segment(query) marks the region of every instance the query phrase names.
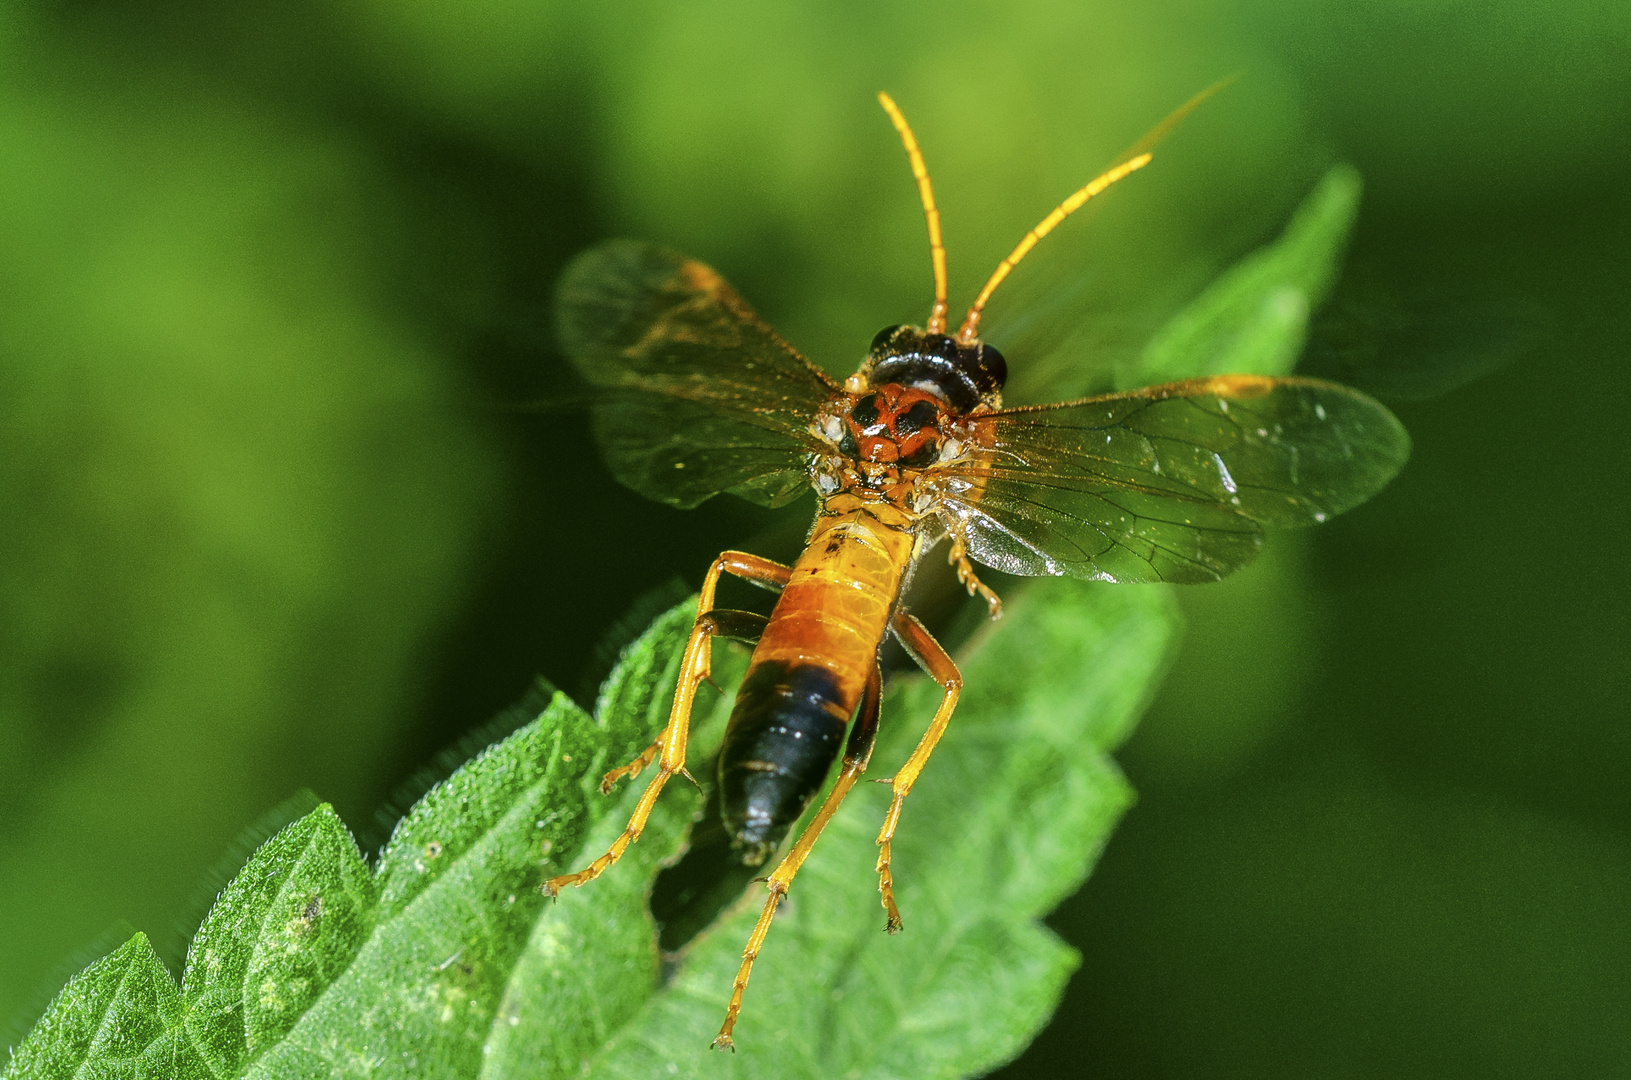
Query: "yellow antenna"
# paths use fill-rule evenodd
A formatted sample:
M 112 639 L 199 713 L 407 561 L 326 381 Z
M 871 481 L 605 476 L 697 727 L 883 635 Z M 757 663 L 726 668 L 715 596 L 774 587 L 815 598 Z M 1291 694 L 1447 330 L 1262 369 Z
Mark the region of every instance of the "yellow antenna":
M 1002 281 L 1040 239 L 1086 202 L 1126 176 L 1148 164 L 1152 158 L 1152 154 L 1144 153 L 1103 173 L 1073 194 L 1057 207 L 1023 238 L 1013 251 L 1000 263 L 978 295 L 960 327 L 957 336 L 962 345 L 971 344 L 977 337 L 978 324 L 985 305 Z
M 900 136 L 919 189 L 920 197 L 927 221 L 935 286 L 935 300 L 926 328 L 930 333 L 945 333 L 948 312 L 946 256 L 941 233 L 939 212 L 935 204 L 930 179 L 919 146 L 907 121 L 893 100 L 886 93 L 880 92 L 878 98 Z
M 1122 154 L 1118 162 L 1127 160 L 1154 148 L 1161 141 L 1198 106 L 1240 78 L 1240 72 L 1221 79 L 1195 95 L 1171 113 Z
M 1025 236 L 1007 258 L 1000 263 L 978 295 L 960 327 L 957 336 L 962 345 L 970 344 L 976 339 L 979 322 L 985 306 L 1002 281 L 1038 241 L 1089 200 L 1122 179 L 1148 164 L 1153 159 L 1149 150 L 1200 104 L 1232 82 L 1237 76 L 1232 75 L 1203 90 L 1181 106 L 1143 137 L 1121 157 L 1118 163 L 1067 198 Z

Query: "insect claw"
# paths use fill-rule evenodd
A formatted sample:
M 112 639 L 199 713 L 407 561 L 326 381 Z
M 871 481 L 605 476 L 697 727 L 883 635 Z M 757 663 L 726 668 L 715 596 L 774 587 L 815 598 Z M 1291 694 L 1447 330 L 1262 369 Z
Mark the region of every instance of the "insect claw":
M 900 933 L 903 929 L 903 923 L 897 913 L 887 917 L 885 930 L 887 934 L 892 936 Z
M 722 1033 L 715 1039 L 711 1045 L 711 1050 L 728 1050 L 734 1054 L 735 1050 L 734 1042 L 730 1036 Z

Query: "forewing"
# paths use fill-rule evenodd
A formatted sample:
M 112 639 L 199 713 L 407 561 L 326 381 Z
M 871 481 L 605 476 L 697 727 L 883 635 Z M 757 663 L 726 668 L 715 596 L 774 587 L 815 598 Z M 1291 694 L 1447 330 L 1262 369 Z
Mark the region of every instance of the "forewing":
M 819 447 L 807 430 L 813 418 L 840 388 L 777 336 L 711 268 L 670 251 L 631 241 L 610 241 L 583 253 L 566 270 L 558 295 L 558 323 L 563 347 L 581 375 L 599 391 L 592 412 L 594 430 L 610 467 L 621 482 L 652 499 L 688 509 L 725 490 L 768 506 L 784 504 L 807 487 L 806 455 Z
M 1121 582 L 1201 582 L 1219 579 L 1253 560 L 1262 544 L 1261 525 L 1283 527 L 1315 524 L 1365 501 L 1397 474 L 1411 447 L 1403 427 L 1385 407 L 1358 391 L 1313 379 L 1222 376 L 1172 383 L 1123 394 L 975 417 L 975 448 L 965 463 L 937 470 L 933 476 L 942 510 L 954 529 L 961 528 L 974 559 L 1005 572 L 1029 575 L 1065 575 Z

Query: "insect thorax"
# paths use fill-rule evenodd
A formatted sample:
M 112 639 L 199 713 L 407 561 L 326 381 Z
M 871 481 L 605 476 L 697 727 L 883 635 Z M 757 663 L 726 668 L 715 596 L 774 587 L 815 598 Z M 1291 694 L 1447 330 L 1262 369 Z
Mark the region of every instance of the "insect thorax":
M 815 419 L 810 430 L 828 449 L 810 457 L 811 481 L 823 503 L 843 493 L 867 502 L 886 502 L 914 518 L 934 511 L 933 484 L 919 484 L 926 474 L 964 460 L 973 441 L 969 415 L 999 408 L 1007 364 L 998 351 L 977 341 L 963 346 L 950 336 L 907 326 L 888 327 L 876 336 L 861 368 L 845 382 L 846 393 Z

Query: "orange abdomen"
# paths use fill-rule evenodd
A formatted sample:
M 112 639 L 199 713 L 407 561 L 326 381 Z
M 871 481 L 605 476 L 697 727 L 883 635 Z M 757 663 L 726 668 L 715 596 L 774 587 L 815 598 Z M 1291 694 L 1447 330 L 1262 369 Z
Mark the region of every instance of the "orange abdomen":
M 758 863 L 774 849 L 821 785 L 839 750 L 888 628 L 911 558 L 914 540 L 909 523 L 889 507 L 855 502 L 818 518 L 807 547 L 796 564 L 756 648 L 732 712 L 720 756 L 719 773 L 724 821 L 746 862 Z

